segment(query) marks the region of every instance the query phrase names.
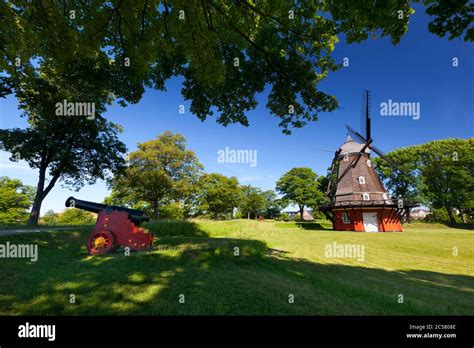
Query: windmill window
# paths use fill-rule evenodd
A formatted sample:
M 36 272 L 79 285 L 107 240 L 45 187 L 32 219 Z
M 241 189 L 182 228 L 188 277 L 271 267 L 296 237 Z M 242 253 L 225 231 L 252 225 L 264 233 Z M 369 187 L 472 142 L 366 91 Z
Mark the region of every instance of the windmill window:
M 348 161 L 349 157 L 348 158 L 348 153 L 344 153 L 343 156 L 343 161 Z
M 342 219 L 344 224 L 350 224 L 351 222 L 350 218 L 349 217 L 348 213 L 343 213 L 342 215 Z
M 370 200 L 370 195 L 368 193 L 364 193 L 363 196 L 363 200 Z
M 384 200 L 388 199 L 388 197 L 386 193 L 383 193 L 383 199 L 386 199 Z
M 366 182 L 365 183 L 365 178 L 363 176 L 359 176 L 361 177 L 358 177 L 359 184 L 365 184 Z
M 370 160 L 367 160 L 367 166 L 369 167 L 373 166 L 372 165 Z

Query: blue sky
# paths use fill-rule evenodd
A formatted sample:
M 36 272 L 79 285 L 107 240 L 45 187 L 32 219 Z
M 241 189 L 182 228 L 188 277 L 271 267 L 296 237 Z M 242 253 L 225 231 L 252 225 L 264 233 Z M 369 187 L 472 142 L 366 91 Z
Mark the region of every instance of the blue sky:
M 181 133 L 187 138 L 188 148 L 195 151 L 206 172 L 215 172 L 237 177 L 242 184 L 248 184 L 274 190 L 276 180 L 285 172 L 296 166 L 309 166 L 319 175 L 324 174 L 334 154 L 315 150 L 319 148 L 334 150 L 343 143 L 346 137 L 345 123 L 358 129 L 360 125 L 362 90 L 369 89 L 372 93 L 372 135 L 376 146 L 387 152 L 397 148 L 449 137 L 465 138 L 472 137 L 474 133 L 474 48 L 472 43 L 467 43 L 459 39 L 449 41 L 429 33 L 427 27 L 429 20 L 421 7 L 415 5 L 416 12 L 411 18 L 408 32 L 399 45 L 393 46 L 388 38 L 380 39 L 371 39 L 361 44 L 346 45 L 342 40 L 337 45 L 333 55 L 338 63 L 345 57 L 349 58 L 349 66 L 329 75 L 319 88 L 329 94 L 335 95 L 339 101 L 340 109 L 331 113 L 321 113 L 319 121 L 293 131 L 291 136 L 283 135 L 278 127 L 278 118 L 271 115 L 265 106 L 267 91 L 258 96 L 259 106 L 248 114 L 251 126 L 247 128 L 239 125 L 221 126 L 212 117 L 203 123 L 187 110 L 188 103 L 184 101 L 180 93 L 181 79 L 177 78 L 167 82 L 167 92 L 148 90 L 138 104 L 122 108 L 117 105 L 112 106 L 104 116 L 125 127 L 121 137 L 131 152 L 136 149 L 136 144 L 152 139 L 166 130 Z M 43 202 L 42 213 L 49 209 L 57 211 L 63 210 L 65 199 L 71 195 L 81 198 L 99 202 L 108 194 L 105 182 L 99 182 L 95 185 L 83 187 L 78 193 L 57 185 Z M 37 185 L 37 173 L 29 168 L 24 162 L 13 163 L 8 160 L 9 154 L 0 151 L 0 175 L 21 179 L 26 184 Z M 410 117 L 381 117 L 380 104 L 389 100 L 420 103 L 421 113 L 419 120 L 414 120 Z M 20 116 L 16 99 L 11 97 L 0 100 L 0 128 L 25 127 L 27 123 Z M 254 168 L 246 164 L 217 163 L 217 151 L 227 148 L 234 149 L 248 149 L 257 151 L 257 164 Z M 458 57 L 459 67 L 453 67 L 451 60 Z M 184 114 L 179 113 L 180 104 L 187 106 Z

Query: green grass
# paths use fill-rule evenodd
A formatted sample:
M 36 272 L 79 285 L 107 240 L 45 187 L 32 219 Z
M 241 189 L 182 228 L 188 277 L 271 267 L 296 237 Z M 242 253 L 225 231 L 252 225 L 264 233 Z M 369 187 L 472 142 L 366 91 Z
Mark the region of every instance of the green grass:
M 402 233 L 363 233 L 330 231 L 328 222 L 303 223 L 235 220 L 231 221 L 153 222 L 145 226 L 156 233 L 155 249 L 126 256 L 121 252 L 93 258 L 87 254 L 84 243 L 90 228 L 79 228 L 75 231 L 46 232 L 0 237 L 0 243 L 38 243 L 40 257 L 36 263 L 25 259 L 0 259 L 0 315 L 13 315 L 83 314 L 90 315 L 122 314 L 167 315 L 227 314 L 244 315 L 359 315 L 370 314 L 393 315 L 470 315 L 474 314 L 474 231 L 442 226 L 412 224 Z M 363 245 L 365 249 L 365 261 L 350 258 L 325 258 L 325 246 L 334 242 Z M 71 293 L 76 296 L 76 304 L 69 303 Z M 294 295 L 295 303 L 288 303 L 289 293 Z M 185 294 L 185 304 L 179 303 L 180 294 Z M 403 294 L 404 303 L 398 303 L 398 294 Z M 453 247 L 458 247 L 459 255 L 453 256 Z M 241 256 L 233 256 L 237 246 Z

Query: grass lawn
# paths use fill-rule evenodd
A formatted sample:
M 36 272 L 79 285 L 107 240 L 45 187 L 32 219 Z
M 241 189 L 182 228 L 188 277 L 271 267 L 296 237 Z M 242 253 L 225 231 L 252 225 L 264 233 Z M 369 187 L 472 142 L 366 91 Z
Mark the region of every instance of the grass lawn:
M 474 315 L 474 231 L 435 225 L 407 225 L 404 233 L 360 233 L 331 231 L 327 223 L 300 224 L 268 221 L 264 222 L 235 220 L 219 222 L 206 221 L 149 223 L 147 227 L 156 233 L 155 249 L 126 256 L 120 251 L 106 256 L 92 257 L 88 255 L 84 243 L 90 228 L 79 227 L 73 231 L 44 232 L 0 237 L 0 243 L 39 244 L 39 257 L 37 263 L 26 259 L 0 259 L 0 315 L 84 314 L 89 315 L 122 314 L 165 315 L 214 314 L 265 315 L 360 315 L 369 314 L 396 315 L 400 314 L 435 315 Z M 329 258 L 325 256 L 325 246 L 334 243 L 364 245 L 364 261 L 353 258 Z M 75 294 L 75 304 L 70 303 L 70 294 Z M 458 256 L 453 255 L 453 247 L 458 248 Z M 290 294 L 294 296 L 294 303 L 289 303 Z M 180 294 L 184 294 L 184 303 L 180 303 Z M 399 294 L 403 294 L 403 303 L 399 303 Z M 234 256 L 237 246 L 241 256 Z

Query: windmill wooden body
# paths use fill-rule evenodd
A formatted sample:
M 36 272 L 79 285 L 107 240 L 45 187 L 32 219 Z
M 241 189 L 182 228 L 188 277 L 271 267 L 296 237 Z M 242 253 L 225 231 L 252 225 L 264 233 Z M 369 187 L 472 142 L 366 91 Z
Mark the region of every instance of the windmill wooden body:
M 391 161 L 378 149 L 372 145 L 369 93 L 367 90 L 365 110 L 366 134 L 365 138 L 348 126 L 349 136 L 336 152 L 331 168 L 330 179 L 326 194 L 331 202 L 320 208 L 333 223 L 333 230 L 377 232 L 402 231 L 401 222 L 405 215 L 409 213 L 410 205 L 401 199 L 393 199 L 386 190 L 376 171 L 370 159 L 370 155 L 373 151 L 398 170 L 397 166 Z

